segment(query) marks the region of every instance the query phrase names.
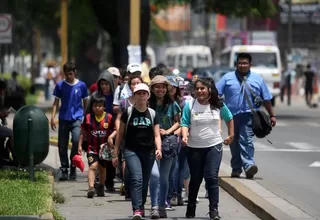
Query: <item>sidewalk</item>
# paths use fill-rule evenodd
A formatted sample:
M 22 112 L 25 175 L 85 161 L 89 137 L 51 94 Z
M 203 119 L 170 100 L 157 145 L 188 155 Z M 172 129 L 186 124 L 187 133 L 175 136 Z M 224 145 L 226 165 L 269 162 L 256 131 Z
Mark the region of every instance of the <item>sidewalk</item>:
M 78 172 L 78 177 L 77 181 L 55 182 L 55 188 L 62 192 L 66 199 L 65 204 L 58 204 L 57 207 L 59 212 L 68 220 L 83 220 L 92 219 L 99 220 L 112 219 L 114 220 L 131 219 L 132 214 L 131 209 L 131 201 L 125 201 L 123 196 L 120 196 L 118 192 L 114 194 L 106 193 L 106 197 L 96 197 L 93 199 L 86 199 L 87 181 L 86 174 L 87 168 L 88 170 L 85 156 L 83 154 L 83 158 L 86 164 L 85 173 Z M 219 207 L 220 215 L 223 220 L 254 220 L 259 219 L 239 203 L 232 197 L 222 189 L 220 189 L 220 203 Z M 199 194 L 200 201 L 197 207 L 197 215 L 198 219 L 209 219 L 208 212 L 208 200 L 204 198 L 205 190 L 202 184 Z M 51 146 L 47 159 L 43 163 L 57 170 L 60 164 L 59 159 L 57 147 Z M 173 211 L 168 211 L 169 219 L 184 219 L 186 209 L 186 205 L 182 207 L 178 207 Z M 148 201 L 146 205 L 146 219 L 149 213 L 150 199 L 148 196 Z M 120 184 L 116 182 L 116 189 L 118 191 Z

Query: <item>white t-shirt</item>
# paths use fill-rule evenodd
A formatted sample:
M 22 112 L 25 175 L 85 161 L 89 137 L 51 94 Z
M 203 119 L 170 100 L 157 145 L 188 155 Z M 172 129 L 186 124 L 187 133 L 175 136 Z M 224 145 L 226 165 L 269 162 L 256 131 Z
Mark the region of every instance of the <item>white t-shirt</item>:
M 129 97 L 132 95 L 132 92 L 128 84 L 126 83 L 123 88 L 120 95 L 120 99 L 118 99 L 119 97 L 120 87 L 122 86 L 118 86 L 115 91 L 114 94 L 113 106 L 114 105 L 120 105 L 121 100 Z
M 214 146 L 223 142 L 219 129 L 219 122 L 221 118 L 219 109 L 211 110 L 210 105 L 203 105 L 199 104 L 197 100 L 196 100 L 191 110 L 191 124 L 189 132 L 188 147 L 199 148 Z M 193 105 L 190 101 L 189 104 Z

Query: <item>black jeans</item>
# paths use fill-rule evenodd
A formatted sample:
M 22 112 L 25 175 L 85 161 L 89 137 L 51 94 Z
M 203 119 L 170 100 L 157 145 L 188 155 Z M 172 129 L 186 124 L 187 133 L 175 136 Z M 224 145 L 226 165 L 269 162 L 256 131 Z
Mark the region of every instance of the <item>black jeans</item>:
M 203 178 L 205 179 L 207 186 L 209 198 L 209 206 L 210 210 L 218 208 L 219 198 L 219 188 L 218 175 L 222 158 L 222 143 L 208 148 L 194 148 L 188 147 L 187 158 L 189 166 L 191 179 L 190 177 L 188 200 L 188 205 L 196 205 L 196 201 L 199 189 Z

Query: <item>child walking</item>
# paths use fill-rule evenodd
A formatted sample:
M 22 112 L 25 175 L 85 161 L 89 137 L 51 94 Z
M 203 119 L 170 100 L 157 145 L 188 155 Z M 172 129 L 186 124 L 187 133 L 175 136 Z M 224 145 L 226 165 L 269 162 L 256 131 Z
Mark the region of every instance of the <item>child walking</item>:
M 89 166 L 88 175 L 88 184 L 89 186 L 87 194 L 87 198 L 93 198 L 95 194 L 94 184 L 97 168 L 100 176 L 99 181 L 99 185 L 97 189 L 97 196 L 104 196 L 104 182 L 106 178 L 106 165 L 107 161 L 105 157 L 104 159 L 102 152 L 106 146 L 110 152 L 113 147 L 113 137 L 114 139 L 117 133 L 114 124 L 114 119 L 112 115 L 104 111 L 105 105 L 106 100 L 104 96 L 98 94 L 94 94 L 91 98 L 90 106 L 91 112 L 86 115 L 84 120 L 81 126 L 81 134 L 79 139 L 78 152 L 81 156 L 82 152 L 82 143 L 85 136 L 88 141 L 88 148 L 87 157 Z

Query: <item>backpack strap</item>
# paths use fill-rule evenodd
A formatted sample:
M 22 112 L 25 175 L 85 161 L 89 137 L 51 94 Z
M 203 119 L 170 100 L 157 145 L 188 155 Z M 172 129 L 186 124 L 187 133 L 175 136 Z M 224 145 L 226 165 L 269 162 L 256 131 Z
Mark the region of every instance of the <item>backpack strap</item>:
M 152 129 L 154 126 L 154 120 L 156 113 L 153 109 L 149 108 L 148 107 L 149 114 L 150 112 L 151 119 Z
M 131 116 L 132 116 L 133 106 L 129 106 L 131 107 L 128 107 L 127 112 L 128 118 L 127 116 L 127 120 L 125 132 L 126 134 L 128 126 Z
M 121 93 L 125 85 L 126 84 L 121 84 L 119 90 L 118 99 L 119 101 L 121 97 Z

